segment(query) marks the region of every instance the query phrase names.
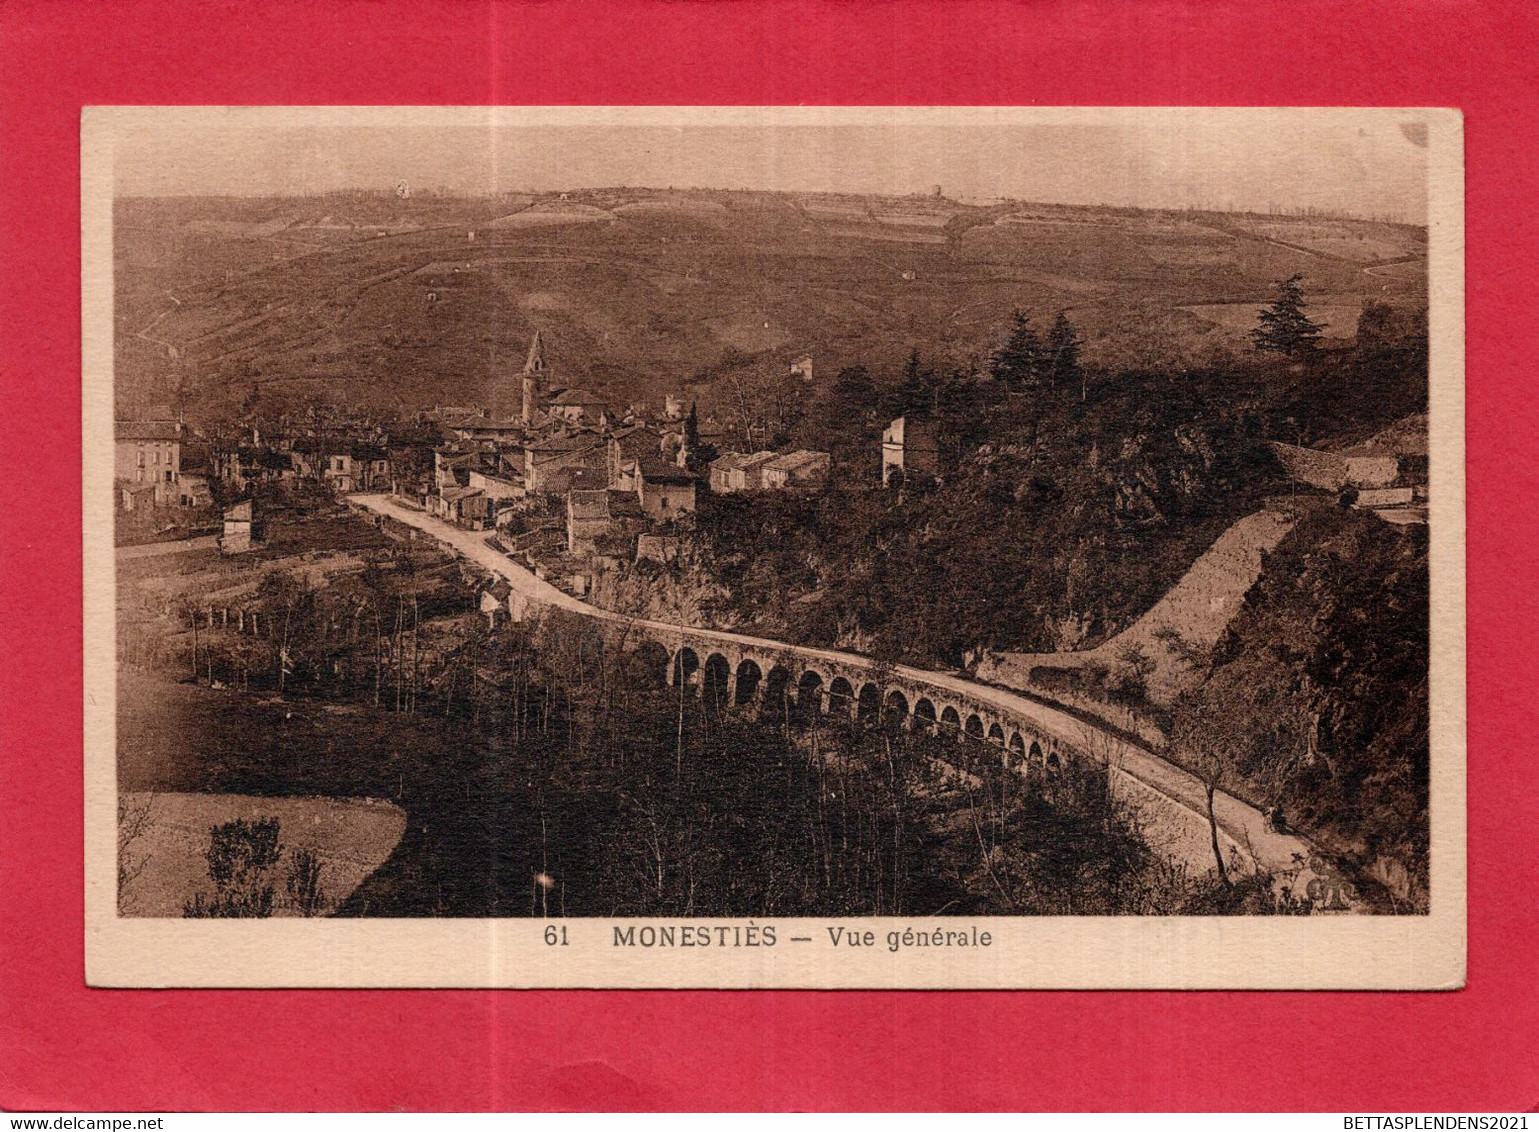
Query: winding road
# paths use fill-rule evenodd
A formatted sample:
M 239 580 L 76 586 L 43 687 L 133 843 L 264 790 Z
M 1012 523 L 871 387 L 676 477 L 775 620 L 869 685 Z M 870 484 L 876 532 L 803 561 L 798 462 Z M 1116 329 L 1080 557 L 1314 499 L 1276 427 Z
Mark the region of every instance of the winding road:
M 1179 807 L 1206 831 L 1205 786 L 1196 776 L 1149 750 L 1061 710 L 1008 691 L 952 674 L 898 665 L 891 670 L 904 681 L 991 705 L 1010 716 L 1029 721 L 1036 729 L 1113 766 L 1138 790 L 1145 790 Z M 565 593 L 486 544 L 484 533 L 457 528 L 381 493 L 348 496 L 350 503 L 422 531 L 453 552 L 500 577 L 530 602 L 649 631 L 662 639 L 681 636 L 680 625 L 634 618 L 599 608 Z M 1249 804 L 1221 790 L 1215 795 L 1215 813 L 1224 838 L 1243 850 L 1261 869 L 1275 874 L 1296 872 L 1316 851 L 1302 836 L 1274 831 L 1263 814 Z M 876 667 L 870 658 L 835 650 L 793 645 L 734 632 L 687 626 L 688 636 L 796 656 L 806 661 L 866 670 Z

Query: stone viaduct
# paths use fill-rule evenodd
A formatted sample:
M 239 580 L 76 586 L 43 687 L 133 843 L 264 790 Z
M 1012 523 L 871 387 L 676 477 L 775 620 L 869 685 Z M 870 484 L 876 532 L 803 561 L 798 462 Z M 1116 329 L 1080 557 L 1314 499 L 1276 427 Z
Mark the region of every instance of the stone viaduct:
M 978 696 L 934 685 L 931 674 L 901 666 L 884 668 L 866 658 L 769 642 L 749 643 L 746 638 L 727 639 L 695 629 L 659 628 L 656 622 L 645 622 L 639 651 L 667 685 L 677 687 L 682 678 L 685 691 L 725 707 L 797 709 L 800 713 L 831 714 L 945 735 L 994 747 L 1007 767 L 1054 771 L 1073 755 L 1069 745 L 1058 735 Z
M 814 711 L 957 735 L 959 743 L 981 743 L 1011 768 L 1051 773 L 1078 759 L 1105 767 L 1111 788 L 1137 812 L 1150 845 L 1200 872 L 1213 868 L 1204 784 L 1188 771 L 1109 728 L 1021 694 L 959 675 L 898 665 L 886 666 L 852 653 L 783 643 L 732 632 L 629 617 L 593 606 L 558 589 L 488 544 L 481 533 L 455 528 L 383 495 L 358 495 L 351 503 L 424 531 L 442 545 L 510 583 L 509 611 L 516 620 L 555 608 L 608 625 L 638 654 L 660 681 L 728 707 L 781 704 L 804 713 Z M 1236 855 L 1249 865 L 1280 874 L 1314 850 L 1301 836 L 1274 830 L 1254 807 L 1220 789 L 1213 800 L 1219 839 L 1226 859 Z

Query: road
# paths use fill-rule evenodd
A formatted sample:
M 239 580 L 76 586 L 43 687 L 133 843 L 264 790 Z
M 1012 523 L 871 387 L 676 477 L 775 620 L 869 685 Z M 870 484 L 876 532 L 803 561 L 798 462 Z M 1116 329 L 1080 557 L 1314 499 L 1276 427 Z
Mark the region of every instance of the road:
M 116 548 L 115 554 L 118 561 L 125 561 L 213 548 L 218 547 L 218 535 L 209 535 L 186 539 L 178 539 L 155 543 L 121 547 Z
M 1124 774 L 1206 820 L 1205 786 L 1198 778 L 1165 758 L 1061 710 L 961 676 L 897 665 L 892 670 L 904 680 L 986 703 L 1035 725 L 1037 729 L 1081 751 L 1092 741 L 1097 759 L 1103 755 Z M 485 543 L 486 534 L 457 528 L 380 493 L 349 496 L 352 503 L 423 531 L 448 548 L 502 578 L 530 601 L 607 621 L 648 629 L 665 638 L 681 634 L 678 624 L 631 618 L 595 607 L 554 587 Z M 1314 853 L 1311 844 L 1300 836 L 1273 831 L 1262 812 L 1221 790 L 1215 795 L 1215 811 L 1220 827 L 1268 873 L 1291 872 Z M 795 645 L 728 631 L 686 626 L 690 636 L 799 656 L 806 660 L 862 669 L 875 667 L 871 658 L 834 650 Z

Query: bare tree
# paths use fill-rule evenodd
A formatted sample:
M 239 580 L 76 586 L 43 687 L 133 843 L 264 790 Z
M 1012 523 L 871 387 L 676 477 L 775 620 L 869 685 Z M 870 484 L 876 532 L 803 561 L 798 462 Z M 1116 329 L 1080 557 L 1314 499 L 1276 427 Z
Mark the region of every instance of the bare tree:
M 150 855 L 137 852 L 135 846 L 150 827 L 154 801 L 153 794 L 132 802 L 127 796 L 120 794 L 118 800 L 117 843 L 117 887 L 118 909 L 121 914 L 130 914 L 134 900 L 130 890 L 134 882 L 141 875 L 151 859 Z
M 1219 829 L 1216 814 L 1216 795 L 1225 778 L 1232 750 L 1237 740 L 1230 723 L 1207 702 L 1187 699 L 1178 706 L 1172 733 L 1172 742 L 1181 759 L 1201 781 L 1204 787 L 1211 846 L 1220 880 L 1226 888 L 1232 885 L 1219 841 Z

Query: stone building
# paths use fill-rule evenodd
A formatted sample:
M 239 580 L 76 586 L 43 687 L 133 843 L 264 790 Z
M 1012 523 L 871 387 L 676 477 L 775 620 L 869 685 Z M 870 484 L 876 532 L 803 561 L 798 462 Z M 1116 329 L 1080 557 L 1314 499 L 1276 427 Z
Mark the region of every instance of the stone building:
M 616 490 L 635 491 L 640 460 L 656 456 L 663 451 L 666 438 L 664 434 L 646 425 L 633 425 L 613 431 L 607 440 L 607 462 L 608 486 Z
M 137 421 L 122 420 L 115 423 L 115 479 L 121 484 L 154 485 L 153 502 L 157 505 L 166 505 L 176 502 L 179 479 L 183 425 L 173 420 Z M 143 491 L 132 493 L 142 497 Z
M 263 525 L 257 517 L 253 500 L 247 499 L 234 503 L 225 509 L 223 517 L 223 530 L 218 542 L 219 550 L 226 555 L 247 552 L 260 542 L 263 536 Z
M 342 494 L 387 487 L 389 483 L 389 461 L 387 451 L 381 447 L 365 444 L 349 444 L 338 446 L 328 446 L 323 455 L 321 465 L 321 478 L 332 490 Z
M 607 489 L 574 489 L 567 493 L 567 553 L 574 557 L 587 557 L 595 553 L 598 539 L 608 532 L 610 524 L 609 493 Z
M 832 460 L 830 453 L 802 449 L 780 455 L 762 465 L 760 473 L 763 488 L 767 490 L 783 490 L 811 486 L 823 482 L 827 477 L 831 468 Z
M 567 389 L 552 397 L 547 404 L 546 410 L 551 419 L 564 421 L 571 425 L 600 428 L 606 426 L 610 418 L 607 402 L 603 397 L 582 389 Z
M 556 436 L 526 445 L 524 479 L 527 492 L 563 494 L 570 488 L 572 473 L 580 468 L 606 470 L 608 451 L 602 437 L 594 432 L 567 436 Z
M 937 429 L 934 422 L 910 415 L 896 418 L 884 429 L 881 450 L 883 485 L 889 484 L 895 474 L 906 475 L 917 473 L 934 476 L 940 473 L 940 449 Z
M 709 482 L 713 491 L 722 494 L 763 489 L 762 468 L 775 459 L 777 454 L 768 450 L 749 454 L 730 452 L 721 456 L 710 465 Z
M 643 457 L 638 461 L 637 478 L 637 497 L 643 512 L 653 519 L 673 519 L 696 511 L 697 476 L 685 469 L 656 455 Z

